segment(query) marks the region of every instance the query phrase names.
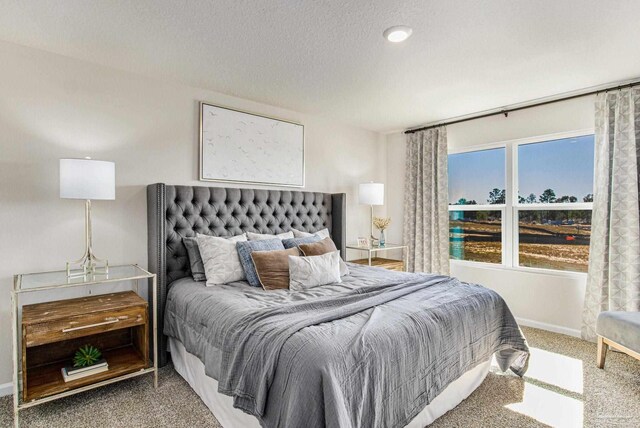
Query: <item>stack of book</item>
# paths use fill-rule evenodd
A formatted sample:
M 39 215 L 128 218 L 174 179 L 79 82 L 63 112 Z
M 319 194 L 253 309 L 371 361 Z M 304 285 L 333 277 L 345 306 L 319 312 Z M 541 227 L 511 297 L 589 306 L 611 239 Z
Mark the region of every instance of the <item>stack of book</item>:
M 79 367 L 67 366 L 61 369 L 63 378 L 65 382 L 69 382 L 75 380 L 89 376 L 99 373 L 104 372 L 108 370 L 108 364 L 105 359 L 101 359 L 93 365 L 85 367 Z

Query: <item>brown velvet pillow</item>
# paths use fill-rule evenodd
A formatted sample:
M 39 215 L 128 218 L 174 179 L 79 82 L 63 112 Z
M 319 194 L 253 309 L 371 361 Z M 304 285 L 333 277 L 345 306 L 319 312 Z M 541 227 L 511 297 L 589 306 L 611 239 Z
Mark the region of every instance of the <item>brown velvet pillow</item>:
M 288 256 L 300 256 L 300 251 L 295 247 L 285 250 L 263 251 L 253 251 L 251 255 L 258 277 L 260 283 L 265 290 L 289 289 L 289 267 Z
M 327 237 L 317 242 L 304 244 L 299 244 L 298 247 L 304 256 L 313 256 L 324 255 L 324 254 L 337 251 L 335 244 L 331 238 Z M 340 275 L 342 276 L 349 275 L 350 272 L 348 267 L 342 259 L 339 259 L 340 267 Z
M 334 243 L 330 237 L 327 237 L 317 242 L 297 245 L 304 256 L 312 256 L 323 255 L 327 253 L 338 251 Z

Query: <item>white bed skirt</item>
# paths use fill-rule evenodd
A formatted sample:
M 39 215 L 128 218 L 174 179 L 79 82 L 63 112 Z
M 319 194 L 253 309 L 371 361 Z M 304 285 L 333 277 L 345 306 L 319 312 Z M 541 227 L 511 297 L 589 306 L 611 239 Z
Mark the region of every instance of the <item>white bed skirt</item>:
M 229 396 L 218 393 L 218 382 L 205 374 L 204 364 L 195 356 L 189 353 L 181 342 L 173 338 L 169 338 L 169 349 L 175 370 L 185 379 L 214 415 L 224 428 L 260 428 L 260 424 L 256 418 L 233 407 L 233 399 Z M 408 428 L 421 428 L 430 424 L 448 411 L 454 408 L 470 395 L 484 380 L 490 368 L 491 359 L 468 371 L 448 386 L 407 425 Z

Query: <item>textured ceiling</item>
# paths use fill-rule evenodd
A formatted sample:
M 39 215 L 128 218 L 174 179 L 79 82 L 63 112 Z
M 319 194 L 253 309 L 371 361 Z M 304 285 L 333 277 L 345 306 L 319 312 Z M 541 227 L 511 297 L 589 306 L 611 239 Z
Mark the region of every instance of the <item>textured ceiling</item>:
M 640 76 L 640 0 L 416 0 L 412 1 L 356 0 L 331 1 L 293 0 L 252 1 L 244 0 L 93 0 L 0 0 L 0 39 L 159 78 L 176 81 L 302 112 L 326 116 L 376 131 L 388 131 L 591 86 Z M 402 44 L 386 43 L 381 34 L 386 27 L 404 23 L 414 28 L 412 37 Z

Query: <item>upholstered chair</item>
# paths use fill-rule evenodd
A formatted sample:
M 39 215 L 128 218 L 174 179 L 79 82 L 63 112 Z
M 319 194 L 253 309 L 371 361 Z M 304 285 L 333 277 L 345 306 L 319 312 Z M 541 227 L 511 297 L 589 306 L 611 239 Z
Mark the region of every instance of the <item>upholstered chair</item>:
M 600 369 L 604 368 L 605 361 L 608 349 L 610 347 L 627 354 L 635 358 L 640 360 L 640 312 L 605 311 L 598 316 L 596 330 L 598 335 L 597 350 L 597 364 Z

